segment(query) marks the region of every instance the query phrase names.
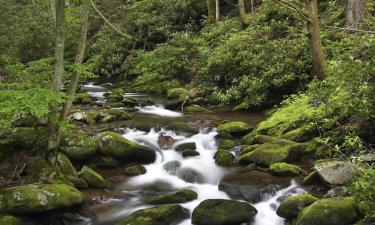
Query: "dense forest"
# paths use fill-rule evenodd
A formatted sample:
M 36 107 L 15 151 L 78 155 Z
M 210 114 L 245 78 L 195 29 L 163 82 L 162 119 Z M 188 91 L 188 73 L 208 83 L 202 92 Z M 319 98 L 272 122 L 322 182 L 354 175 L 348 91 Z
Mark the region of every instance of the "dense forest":
M 360 225 L 375 224 L 375 2 L 370 0 L 85 0 L 0 0 L 0 225 L 111 225 L 245 225 Z

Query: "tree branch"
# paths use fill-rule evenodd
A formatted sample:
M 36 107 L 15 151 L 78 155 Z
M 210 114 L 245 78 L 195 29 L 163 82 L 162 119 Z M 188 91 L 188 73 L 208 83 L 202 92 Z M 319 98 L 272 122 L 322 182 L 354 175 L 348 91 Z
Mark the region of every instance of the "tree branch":
M 296 13 L 302 17 L 304 19 L 308 21 L 310 21 L 309 15 L 298 7 L 292 3 L 291 3 L 286 0 L 272 0 L 275 2 L 280 5 L 281 5 L 290 10 Z
M 90 0 L 91 4 L 94 9 L 105 22 L 119 34 L 122 36 L 126 37 L 133 40 L 136 40 L 136 38 L 131 35 L 126 33 L 122 31 L 110 22 L 99 10 L 96 6 L 94 2 L 91 0 Z

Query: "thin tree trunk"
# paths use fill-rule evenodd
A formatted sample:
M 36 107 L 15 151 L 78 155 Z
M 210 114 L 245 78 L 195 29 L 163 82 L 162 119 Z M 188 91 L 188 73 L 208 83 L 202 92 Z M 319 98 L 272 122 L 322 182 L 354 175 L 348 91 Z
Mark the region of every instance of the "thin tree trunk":
M 246 12 L 244 0 L 238 0 L 239 9 L 240 21 L 243 28 L 246 28 L 247 26 L 246 16 Z
M 52 92 L 57 95 L 60 92 L 61 88 L 62 79 L 64 71 L 64 27 L 65 19 L 64 14 L 65 0 L 56 0 L 56 36 L 55 53 L 55 57 L 54 74 L 52 78 Z M 50 103 L 50 111 L 48 121 L 49 134 L 48 149 L 49 151 L 57 149 L 59 143 L 58 142 L 59 127 L 58 124 L 59 120 L 58 103 Z
M 208 19 L 210 23 L 214 23 L 215 21 L 215 0 L 207 0 L 207 7 L 208 15 Z
M 254 10 L 254 0 L 249 1 L 251 2 L 251 11 L 253 14 Z
M 366 9 L 366 0 L 348 0 L 347 8 L 346 13 L 346 26 L 349 28 L 358 28 L 359 25 L 364 18 L 365 17 Z
M 215 21 L 217 24 L 220 20 L 220 0 L 216 0 L 215 2 L 216 8 L 216 12 Z
M 308 12 L 309 17 L 309 21 L 307 23 L 309 35 L 309 40 L 311 53 L 312 57 L 313 67 L 313 71 L 317 78 L 321 80 L 325 79 L 327 68 L 324 52 L 323 53 L 323 48 L 320 35 L 320 30 L 318 14 L 318 7 L 317 0 L 306 0 L 306 5 Z
M 89 17 L 89 11 L 90 13 L 89 6 L 85 3 L 83 3 L 81 13 L 81 25 L 79 41 L 75 58 L 74 64 L 79 65 L 77 64 L 82 64 L 84 57 L 87 41 L 87 35 L 89 23 L 88 21 Z M 61 111 L 60 117 L 60 121 L 65 121 L 72 105 L 77 88 L 80 76 L 79 72 L 74 72 L 74 73 L 68 87 L 67 96 L 68 97 Z

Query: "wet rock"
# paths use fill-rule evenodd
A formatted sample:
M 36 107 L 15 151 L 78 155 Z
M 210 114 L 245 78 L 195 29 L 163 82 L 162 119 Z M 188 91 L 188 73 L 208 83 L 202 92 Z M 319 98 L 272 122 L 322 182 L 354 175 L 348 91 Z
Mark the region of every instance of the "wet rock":
M 226 150 L 230 150 L 236 146 L 236 142 L 232 139 L 219 138 L 217 139 L 219 148 Z
M 77 93 L 74 98 L 74 101 L 73 102 L 77 104 L 90 104 L 93 100 L 92 96 L 89 94 L 85 92 L 81 93 Z
M 219 138 L 230 139 L 234 139 L 232 135 L 228 133 L 224 132 L 222 132 L 218 131 L 218 134 L 214 137 Z
M 137 103 L 136 99 L 128 97 L 124 98 L 121 102 L 122 102 L 124 106 L 129 107 L 134 107 L 138 104 Z
M 329 198 L 325 199 L 319 200 L 303 209 L 299 214 L 297 220 L 296 225 L 349 225 L 354 223 L 359 220 L 359 216 L 356 209 L 354 199 L 352 198 Z
M 63 184 L 30 184 L 28 185 L 16 186 L 14 187 L 3 189 L 0 192 L 3 202 L 3 207 L 2 211 L 7 213 L 22 214 L 38 213 L 53 210 L 65 208 L 80 204 L 83 202 L 84 198 L 83 194 L 73 187 Z
M 150 163 L 155 161 L 156 155 L 155 151 L 147 147 L 142 146 L 127 139 L 121 135 L 113 132 L 103 132 L 97 136 L 96 140 L 97 142 L 98 150 L 105 155 L 113 157 L 117 159 L 119 158 L 128 161 L 132 161 L 144 163 Z
M 197 151 L 195 150 L 193 150 L 188 149 L 181 152 L 181 153 L 184 158 L 189 157 L 197 156 L 201 154 Z
M 83 166 L 83 167 L 79 173 L 80 178 L 81 178 L 86 181 L 89 186 L 91 187 L 98 188 L 109 188 L 111 187 L 111 183 L 103 178 L 100 174 L 96 172 L 92 169 L 86 166 Z
M 320 160 L 315 162 L 314 168 L 317 173 L 321 179 L 321 180 L 329 185 L 343 185 L 348 183 L 352 181 L 359 173 L 359 172 L 354 164 L 349 161 L 345 160 L 333 159 L 329 159 L 327 160 Z
M 196 192 L 188 189 L 185 189 L 181 190 L 169 195 L 165 195 L 157 198 L 151 201 L 150 200 L 150 204 L 158 204 L 156 205 L 165 204 L 170 204 L 183 203 L 191 201 L 197 199 L 198 195 Z
M 233 163 L 234 157 L 229 151 L 223 150 L 219 150 L 215 153 L 214 157 L 215 161 L 216 164 L 221 166 L 228 167 L 233 166 Z
M 256 145 L 241 145 L 241 155 L 244 155 L 248 153 L 253 151 L 261 145 L 258 144 L 254 144 Z
M 286 161 L 293 161 L 298 159 L 305 154 L 306 145 L 297 143 L 267 143 L 259 146 L 253 151 L 250 152 L 241 156 L 240 161 L 241 164 L 248 164 L 254 162 L 260 165 L 266 166 L 270 166 L 274 163 Z
M 70 130 L 64 134 L 62 138 L 62 142 L 61 147 L 62 151 L 68 156 L 68 158 L 74 161 L 86 160 L 95 154 L 97 150 L 96 147 L 96 143 L 94 139 L 85 133 L 81 132 L 77 130 Z
M 286 219 L 290 220 L 297 217 L 300 211 L 301 211 L 306 207 L 312 204 L 316 201 L 318 200 L 318 199 L 310 194 L 301 194 L 299 195 L 293 196 L 288 198 L 281 203 L 277 210 L 277 215 Z
M 219 125 L 218 127 L 218 131 L 221 132 L 225 132 L 235 136 L 242 135 L 247 133 L 253 129 L 247 124 L 243 122 L 237 121 L 233 121 L 235 122 L 227 122 Z
M 181 144 L 176 147 L 176 151 L 194 150 L 196 149 L 196 143 L 194 142 L 189 142 Z
M 79 111 L 77 112 L 76 112 L 70 115 L 69 118 L 74 120 L 77 121 L 84 122 L 86 121 L 88 116 L 86 112 L 83 112 Z
M 199 133 L 199 129 L 185 122 L 174 122 L 165 127 L 169 130 L 172 130 L 178 133 L 180 132 L 182 133 L 195 134 Z
M 193 169 L 188 168 L 185 168 L 178 170 L 177 175 L 180 178 L 185 181 L 189 183 L 204 183 L 205 181 L 205 180 L 202 174 Z
M 107 100 L 107 101 L 111 102 L 115 102 L 122 101 L 124 92 L 124 90 L 120 88 L 116 88 L 111 91 L 111 93 L 106 93 L 105 96 Z
M 189 217 L 189 211 L 181 206 L 179 205 L 170 205 L 166 204 L 168 205 L 164 205 L 156 207 L 139 210 L 130 215 L 130 216 L 120 223 L 122 225 L 171 225 L 176 224 L 180 221 Z
M 62 153 L 59 153 L 57 156 L 56 163 L 57 161 L 57 165 L 60 171 L 65 175 L 76 177 L 77 177 L 77 172 L 76 170 L 67 156 Z
M 270 173 L 274 175 L 283 176 L 297 176 L 301 174 L 302 170 L 297 166 L 285 163 L 273 163 L 269 168 Z
M 200 203 L 194 210 L 192 216 L 192 223 L 196 225 L 230 225 L 237 224 L 246 223 L 250 221 L 254 218 L 258 211 L 252 206 L 249 203 L 232 200 L 216 199 L 209 199 Z
M 125 174 L 131 176 L 135 176 L 139 175 L 144 174 L 147 172 L 145 167 L 139 164 L 131 164 L 133 165 L 128 165 L 124 170 Z
M 184 108 L 185 113 L 186 112 L 204 112 L 208 111 L 205 107 L 198 105 L 190 105 Z
M 166 170 L 169 174 L 174 175 L 176 175 L 178 170 L 181 166 L 181 163 L 178 161 L 172 161 L 165 163 L 163 166 L 164 170 Z
M 173 139 L 173 137 L 166 135 L 165 135 L 161 133 L 159 136 L 158 140 L 158 144 L 161 149 L 168 149 L 173 148 L 171 147 L 175 144 L 176 140 Z
M 115 159 L 109 156 L 97 156 L 99 155 L 92 157 L 87 161 L 88 165 L 92 168 L 113 168 L 119 165 L 119 162 Z

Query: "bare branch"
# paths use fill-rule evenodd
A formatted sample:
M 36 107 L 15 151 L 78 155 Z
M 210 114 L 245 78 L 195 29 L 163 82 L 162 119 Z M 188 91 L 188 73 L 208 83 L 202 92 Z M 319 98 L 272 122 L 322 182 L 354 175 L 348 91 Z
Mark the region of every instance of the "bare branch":
M 310 21 L 310 18 L 308 14 L 302 10 L 297 6 L 292 3 L 288 2 L 290 1 L 284 0 L 272 0 L 275 2 L 296 13 L 302 17 L 304 19 L 308 21 Z

